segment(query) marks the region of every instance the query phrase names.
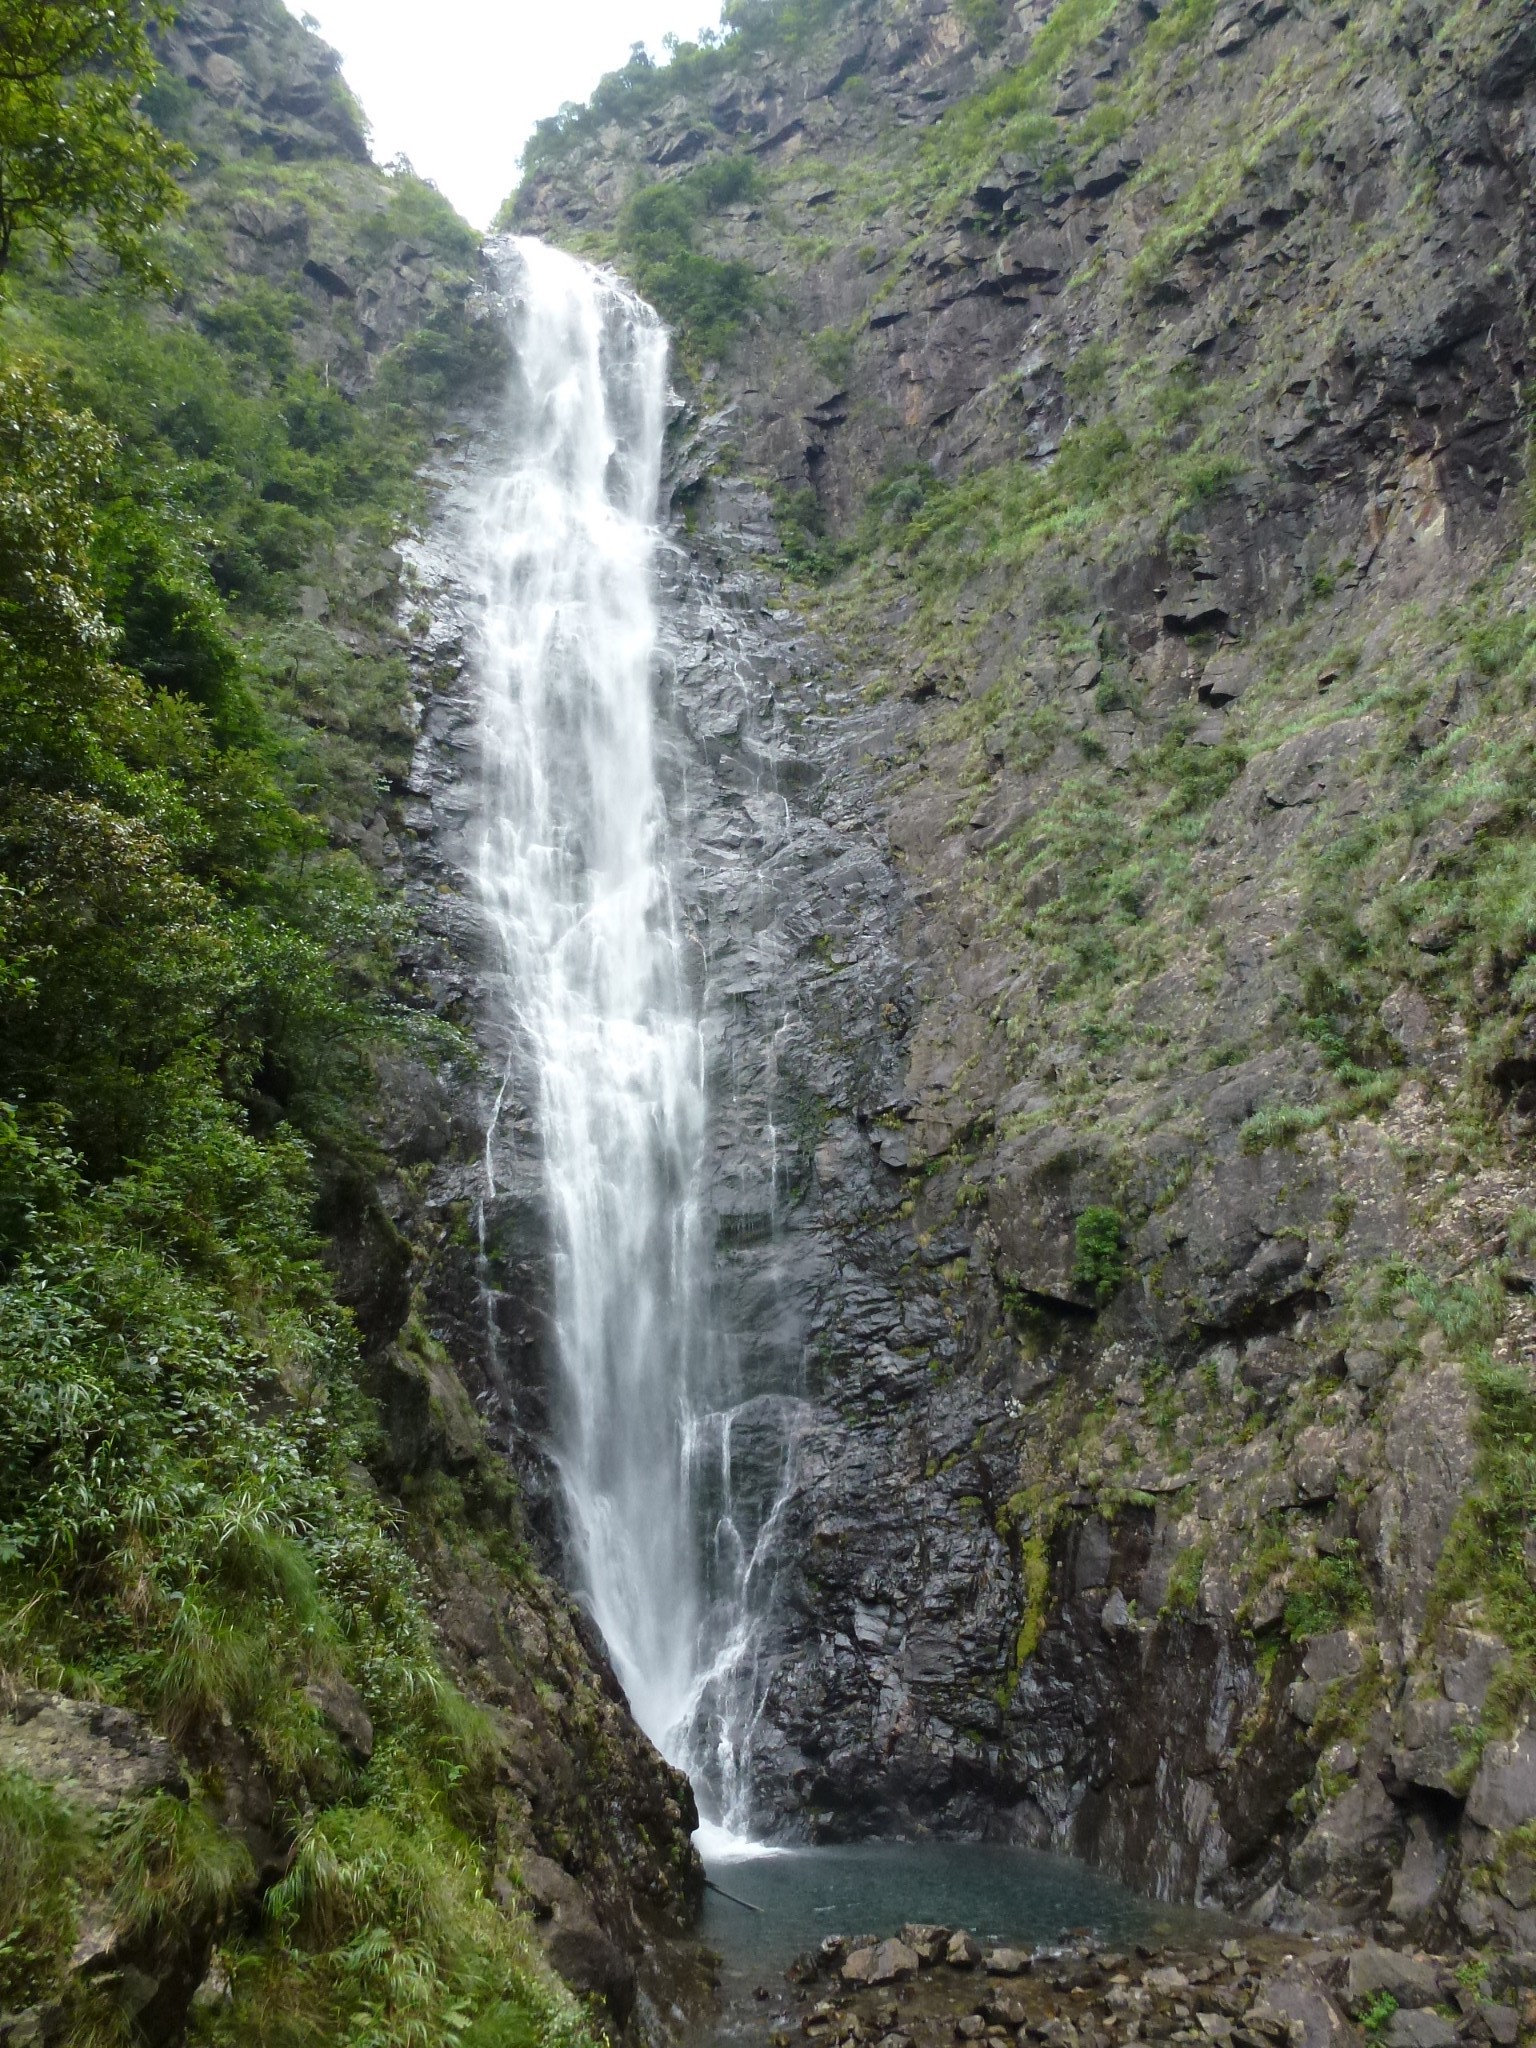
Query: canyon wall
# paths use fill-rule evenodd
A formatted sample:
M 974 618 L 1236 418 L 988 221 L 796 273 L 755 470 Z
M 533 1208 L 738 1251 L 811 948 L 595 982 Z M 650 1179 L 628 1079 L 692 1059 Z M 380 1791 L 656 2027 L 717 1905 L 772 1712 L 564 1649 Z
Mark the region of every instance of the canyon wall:
M 669 710 L 680 767 L 674 817 L 714 1062 L 718 1167 L 711 1188 L 723 1322 L 753 1333 L 746 1364 L 799 1418 L 757 1671 L 761 1710 L 749 1761 L 762 1819 L 824 1839 L 917 1828 L 1054 1843 L 1168 1895 L 1244 1903 L 1281 1925 L 1345 1922 L 1536 1943 L 1524 1829 L 1536 1816 L 1536 1739 L 1527 1726 L 1535 1602 L 1528 1551 L 1532 1246 L 1531 587 L 1527 450 L 1536 44 L 1526 10 L 1272 0 L 1001 7 L 851 3 L 766 14 L 663 71 L 635 65 L 543 131 L 508 219 L 632 274 L 679 326 Z M 537 1315 L 517 1328 L 519 1399 L 538 1405 Z

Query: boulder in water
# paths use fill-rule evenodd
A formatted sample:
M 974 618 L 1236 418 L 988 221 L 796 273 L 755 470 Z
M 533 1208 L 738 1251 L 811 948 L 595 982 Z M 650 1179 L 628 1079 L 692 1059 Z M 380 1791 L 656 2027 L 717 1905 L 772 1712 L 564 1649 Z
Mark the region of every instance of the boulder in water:
M 916 1951 L 901 1939 L 893 1938 L 881 1943 L 876 1951 L 870 1982 L 876 1985 L 895 1982 L 915 1975 L 920 1967 L 920 1960 Z
M 902 1928 L 900 1939 L 917 1954 L 921 1965 L 932 1966 L 943 1960 L 951 1930 L 945 1927 L 924 1923 L 908 1923 Z

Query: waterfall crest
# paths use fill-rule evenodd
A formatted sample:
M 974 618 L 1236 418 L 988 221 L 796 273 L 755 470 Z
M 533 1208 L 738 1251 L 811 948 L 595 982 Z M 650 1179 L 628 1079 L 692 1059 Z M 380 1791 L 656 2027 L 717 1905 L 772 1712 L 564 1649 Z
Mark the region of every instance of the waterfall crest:
M 751 1565 L 730 1523 L 730 1411 L 706 1321 L 698 1190 L 705 1125 L 704 1047 L 681 965 L 655 748 L 653 678 L 658 634 L 653 592 L 662 445 L 668 397 L 666 333 L 653 311 L 612 278 L 534 240 L 509 241 L 499 251 L 515 353 L 509 454 L 480 505 L 476 568 L 485 610 L 481 648 L 485 808 L 480 890 L 499 950 L 493 987 L 514 1036 L 513 1063 L 534 1076 L 553 1240 L 556 1377 L 551 1449 L 564 1491 L 571 1572 L 603 1635 L 638 1722 L 669 1758 L 691 1771 L 709 1820 L 739 1827 L 744 1816 L 740 1729 L 749 1724 L 751 1623 L 745 1592 Z

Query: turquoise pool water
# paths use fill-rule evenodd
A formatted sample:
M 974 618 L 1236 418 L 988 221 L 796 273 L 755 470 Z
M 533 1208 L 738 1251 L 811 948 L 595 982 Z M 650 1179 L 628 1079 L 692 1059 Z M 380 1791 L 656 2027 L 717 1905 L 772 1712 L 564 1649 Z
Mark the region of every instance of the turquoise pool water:
M 830 1935 L 892 1934 L 906 1921 L 928 1921 L 971 1930 L 985 1943 L 1045 1947 L 1085 1931 L 1102 1941 L 1168 1940 L 1197 1927 L 1208 1936 L 1225 1924 L 1210 1915 L 1148 1901 L 1068 1858 L 1005 1845 L 928 1841 L 796 1849 L 755 1857 L 707 1862 L 710 1881 L 702 1938 L 721 1955 L 722 2018 L 716 2036 L 724 2041 L 766 2034 L 766 2016 L 783 2006 L 786 1965 Z M 753 1997 L 759 1985 L 772 1994 L 767 2006 Z

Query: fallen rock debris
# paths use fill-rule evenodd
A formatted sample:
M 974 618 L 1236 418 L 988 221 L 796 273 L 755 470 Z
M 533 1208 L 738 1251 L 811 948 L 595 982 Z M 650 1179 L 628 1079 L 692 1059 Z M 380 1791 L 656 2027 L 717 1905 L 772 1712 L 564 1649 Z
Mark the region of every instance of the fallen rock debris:
M 1393 1950 L 1348 1934 L 1309 1939 L 1256 1929 L 1209 1942 L 1136 1943 L 1127 1953 L 1085 1937 L 1051 1949 L 985 1944 L 971 1932 L 922 1923 L 886 1937 L 832 1935 L 786 1970 L 789 1991 L 767 2037 L 768 2048 L 951 2048 L 956 2041 L 1006 2048 L 1132 2048 L 1132 2044 L 1194 2044 L 1206 2048 L 1413 2048 L 1512 2048 L 1536 2035 L 1536 1953 L 1462 1957 Z

